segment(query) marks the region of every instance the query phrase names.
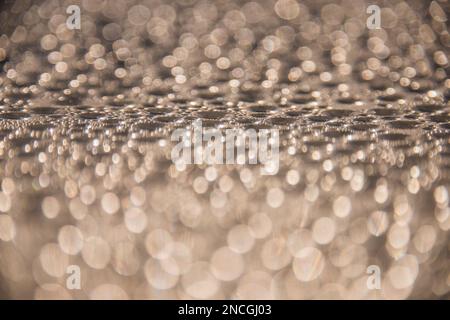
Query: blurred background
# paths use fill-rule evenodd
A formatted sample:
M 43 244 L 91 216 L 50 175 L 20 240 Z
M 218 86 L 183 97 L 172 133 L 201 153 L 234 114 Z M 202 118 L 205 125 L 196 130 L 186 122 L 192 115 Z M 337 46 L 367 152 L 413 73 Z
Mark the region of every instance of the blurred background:
M 450 286 L 449 236 L 450 136 L 450 106 L 448 1 L 298 1 L 294 0 L 240 1 L 203 0 L 149 1 L 122 0 L 46 1 L 19 0 L 2 2 L 0 10 L 0 299 L 448 299 Z M 274 176 L 261 176 L 258 165 L 175 165 L 169 156 L 174 145 L 169 136 L 175 128 L 189 128 L 195 119 L 202 119 L 203 127 L 280 130 L 280 171 Z M 79 28 L 72 29 L 76 11 L 66 11 L 69 6 L 79 8 Z M 379 28 L 372 23 L 379 10 Z

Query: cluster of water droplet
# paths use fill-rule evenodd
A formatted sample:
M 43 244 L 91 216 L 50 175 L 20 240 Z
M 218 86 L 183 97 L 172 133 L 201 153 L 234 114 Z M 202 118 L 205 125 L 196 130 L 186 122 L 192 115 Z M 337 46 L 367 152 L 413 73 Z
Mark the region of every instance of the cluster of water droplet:
M 170 298 L 307 299 L 311 298 L 370 299 L 442 298 L 449 294 L 450 282 L 449 240 L 450 125 L 447 18 L 444 1 L 427 4 L 399 2 L 382 10 L 382 30 L 365 30 L 365 1 L 342 1 L 338 4 L 287 0 L 254 2 L 190 1 L 103 1 L 81 1 L 82 22 L 80 31 L 66 29 L 64 5 L 50 0 L 36 6 L 20 0 L 0 13 L 5 32 L 0 38 L 0 169 L 0 298 L 110 298 L 151 299 Z M 204 127 L 256 129 L 277 128 L 280 132 L 280 170 L 275 176 L 262 176 L 257 165 L 197 165 L 175 166 L 170 157 L 173 143 L 170 138 L 172 130 L 190 126 L 195 119 L 201 119 Z M 72 264 L 81 268 L 81 290 L 66 288 L 67 269 Z M 367 268 L 373 264 L 381 269 L 381 289 L 372 290 L 367 284 Z

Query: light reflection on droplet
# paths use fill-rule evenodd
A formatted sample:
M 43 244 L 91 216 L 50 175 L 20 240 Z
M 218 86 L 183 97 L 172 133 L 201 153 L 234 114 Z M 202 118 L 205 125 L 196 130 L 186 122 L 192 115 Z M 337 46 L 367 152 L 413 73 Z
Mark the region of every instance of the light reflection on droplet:
M 58 242 L 61 250 L 67 254 L 71 255 L 75 255 L 79 253 L 83 247 L 83 235 L 79 229 L 71 225 L 67 225 L 62 227 L 59 231 L 58 236 Z
M 86 264 L 95 269 L 104 269 L 110 261 L 111 254 L 111 250 L 109 244 L 103 239 L 99 237 L 90 237 L 85 240 L 84 245 L 82 251 L 82 257 Z
M 319 277 L 323 270 L 325 266 L 325 260 L 321 251 L 315 248 L 311 247 L 307 247 L 299 252 L 294 259 L 292 266 L 296 277 L 299 281 L 306 282 L 311 281 Z
M 224 281 L 231 281 L 236 279 L 243 273 L 244 269 L 244 260 L 241 255 L 231 250 L 227 247 L 222 247 L 215 251 L 211 259 L 211 270 L 214 276 L 218 279 Z

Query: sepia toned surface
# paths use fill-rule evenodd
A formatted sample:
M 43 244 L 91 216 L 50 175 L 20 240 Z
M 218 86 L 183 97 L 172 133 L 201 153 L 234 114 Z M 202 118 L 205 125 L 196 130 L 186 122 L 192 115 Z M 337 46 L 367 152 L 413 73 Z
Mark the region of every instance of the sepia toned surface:
M 184 0 L 174 1 L 89 0 L 77 1 L 19 1 L 4 2 L 0 14 L 0 263 L 0 298 L 17 299 L 407 299 L 419 298 L 448 299 L 450 287 L 449 232 L 450 138 L 448 1 L 221 1 Z M 280 161 L 277 175 L 260 175 L 259 165 L 173 165 L 171 131 L 188 126 L 199 118 L 205 127 L 280 130 Z M 366 8 L 373 3 L 381 8 L 381 29 L 368 30 Z M 66 7 L 77 4 L 81 10 L 81 29 L 68 30 Z M 73 266 L 80 268 L 80 289 L 70 289 L 67 282 Z M 380 268 L 380 289 L 369 288 L 370 265 Z

